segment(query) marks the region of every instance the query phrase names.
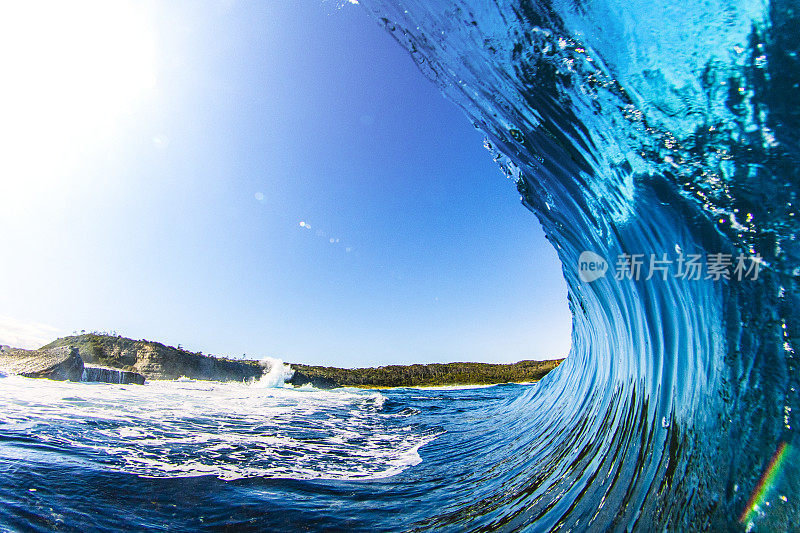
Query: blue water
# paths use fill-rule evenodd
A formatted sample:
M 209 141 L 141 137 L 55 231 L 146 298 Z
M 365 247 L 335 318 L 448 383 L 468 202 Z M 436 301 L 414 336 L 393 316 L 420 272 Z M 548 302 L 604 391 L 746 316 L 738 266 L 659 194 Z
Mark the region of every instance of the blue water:
M 254 384 L 196 382 L 151 382 L 144 386 L 52 382 L 7 376 L 0 385 L 5 392 L 0 420 L 0 529 L 77 531 L 158 528 L 174 530 L 216 529 L 245 530 L 397 530 L 470 520 L 464 509 L 502 480 L 509 469 L 525 469 L 527 439 L 518 436 L 531 430 L 530 423 L 515 416 L 536 385 L 505 385 L 477 388 L 401 389 L 382 391 L 267 388 Z
M 268 459 L 254 453 L 250 441 L 235 452 L 242 461 L 219 458 L 195 443 L 187 451 L 179 444 L 155 454 L 160 463 L 140 462 L 122 440 L 110 447 L 128 450 L 104 460 L 90 424 L 78 426 L 49 414 L 0 425 L 1 523 L 13 528 L 69 529 L 146 527 L 255 529 L 623 531 L 632 530 L 790 531 L 800 524 L 797 436 L 798 388 L 795 348 L 800 332 L 800 246 L 796 208 L 800 184 L 800 6 L 797 1 L 652 0 L 640 3 L 605 0 L 518 1 L 360 0 L 360 4 L 407 48 L 423 70 L 486 133 L 486 146 L 518 188 L 523 203 L 539 220 L 562 261 L 573 317 L 573 346 L 567 361 L 538 385 L 452 391 L 388 391 L 365 407 L 352 402 L 304 415 L 303 403 L 320 392 L 286 401 L 301 444 L 274 453 L 299 454 L 305 462 L 281 458 L 276 476 Z M 758 258 L 759 278 L 615 278 L 616 262 L 622 254 L 674 258 L 689 255 Z M 586 250 L 608 261 L 609 274 L 589 283 L 580 278 L 578 257 Z M 340 437 L 348 414 L 358 413 L 355 446 L 314 441 Z M 197 460 L 212 471 L 178 478 L 175 466 Z M 246 433 L 253 422 L 244 417 L 237 428 Z M 175 418 L 173 429 L 198 423 Z M 786 449 L 783 461 L 770 462 L 779 449 Z M 66 442 L 41 437 L 69 433 Z M 329 448 L 343 455 L 341 462 L 327 456 Z M 367 442 L 367 455 L 357 453 L 359 442 Z M 252 466 L 248 474 L 237 471 L 239 463 Z M 266 433 L 277 431 L 257 416 Z

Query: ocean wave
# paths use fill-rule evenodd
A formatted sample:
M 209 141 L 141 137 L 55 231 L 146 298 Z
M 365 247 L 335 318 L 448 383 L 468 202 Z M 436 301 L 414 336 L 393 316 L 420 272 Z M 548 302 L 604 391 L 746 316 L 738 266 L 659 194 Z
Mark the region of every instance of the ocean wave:
M 141 528 L 168 522 L 180 529 L 254 529 L 592 531 L 653 530 L 788 531 L 800 524 L 800 464 L 797 460 L 798 375 L 794 350 L 800 333 L 800 246 L 796 208 L 800 183 L 800 12 L 795 1 L 656 0 L 639 4 L 614 0 L 425 0 L 359 0 L 486 135 L 486 145 L 539 221 L 562 262 L 573 319 L 572 349 L 566 361 L 535 385 L 446 390 L 333 391 L 280 388 L 283 365 L 262 385 L 153 381 L 142 387 L 96 386 L 5 377 L 0 412 L 0 497 L 0 522 L 34 530 L 33 508 L 77 529 L 119 528 L 119 515 Z M 179 512 L 191 489 L 206 508 Z M 98 488 L 86 499 L 86 485 Z M 200 484 L 186 480 L 208 475 Z
M 567 360 L 521 401 L 503 422 L 505 431 L 519 430 L 521 458 L 481 489 L 486 495 L 462 506 L 459 511 L 431 518 L 430 525 L 520 529 L 736 529 L 787 530 L 800 522 L 800 476 L 785 460 L 768 490 L 760 490 L 774 455 L 795 439 L 798 396 L 794 346 L 799 331 L 797 282 L 800 245 L 797 238 L 800 74 L 797 3 L 786 1 L 656 1 L 643 4 L 615 1 L 470 1 L 362 0 L 363 4 L 412 55 L 425 73 L 486 133 L 486 144 L 541 225 L 561 259 L 573 318 L 573 347 Z M 589 253 L 606 269 L 593 280 L 580 279 L 581 255 Z M 685 271 L 690 256 L 705 270 L 696 278 Z

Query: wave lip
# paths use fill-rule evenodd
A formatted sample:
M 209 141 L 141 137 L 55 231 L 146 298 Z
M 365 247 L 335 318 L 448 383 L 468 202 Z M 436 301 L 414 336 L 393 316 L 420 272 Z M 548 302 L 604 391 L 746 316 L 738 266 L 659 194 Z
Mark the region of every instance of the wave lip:
M 562 261 L 573 318 L 573 348 L 567 360 L 518 406 L 512 427 L 519 428 L 521 463 L 484 482 L 481 498 L 464 497 L 460 511 L 429 519 L 438 526 L 625 529 L 677 528 L 788 530 L 800 521 L 800 504 L 786 495 L 800 493 L 800 474 L 786 466 L 774 479 L 772 504 L 738 522 L 775 451 L 795 438 L 798 388 L 793 346 L 800 335 L 798 218 L 795 211 L 800 191 L 800 113 L 786 102 L 800 102 L 800 22 L 794 2 L 653 1 L 646 6 L 612 0 L 574 1 L 478 1 L 361 0 L 362 4 L 408 49 L 423 71 L 486 133 L 486 145 L 519 191 L 523 204 L 537 216 Z M 757 279 L 740 280 L 725 276 L 635 278 L 609 262 L 601 275 L 599 259 L 672 255 L 753 259 L 762 267 Z

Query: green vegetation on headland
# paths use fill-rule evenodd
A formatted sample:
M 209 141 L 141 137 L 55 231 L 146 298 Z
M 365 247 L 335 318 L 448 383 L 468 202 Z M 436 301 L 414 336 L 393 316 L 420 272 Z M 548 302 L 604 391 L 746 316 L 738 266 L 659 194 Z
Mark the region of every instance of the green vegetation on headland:
M 297 384 L 310 383 L 319 388 L 342 386 L 373 388 L 420 386 L 477 385 L 532 382 L 538 381 L 550 371 L 559 365 L 562 360 L 554 360 L 538 361 L 526 360 L 509 364 L 497 364 L 466 362 L 435 364 L 392 365 L 373 368 L 357 368 L 351 369 L 331 367 L 311 366 L 292 363 L 295 374 L 290 382 Z
M 176 379 L 182 377 L 205 380 L 226 381 L 248 381 L 258 379 L 269 370 L 270 363 L 266 361 L 238 360 L 212 356 L 173 347 L 149 340 L 135 340 L 116 335 L 89 333 L 61 338 L 45 346 L 42 350 L 66 347 L 74 349 L 87 364 L 94 364 L 141 374 L 148 379 Z M 313 366 L 291 363 L 294 375 L 288 382 L 296 386 L 310 384 L 318 388 L 331 388 L 345 386 L 372 388 L 415 386 L 480 385 L 514 382 L 536 382 L 559 364 L 562 360 L 542 361 L 522 361 L 510 364 L 463 363 L 395 365 L 372 368 L 348 369 L 344 368 Z

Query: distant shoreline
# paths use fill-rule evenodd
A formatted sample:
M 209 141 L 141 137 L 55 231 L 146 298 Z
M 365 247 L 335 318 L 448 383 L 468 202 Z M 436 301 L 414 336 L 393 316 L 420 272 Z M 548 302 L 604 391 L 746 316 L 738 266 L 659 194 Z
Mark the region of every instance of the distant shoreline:
M 486 384 L 462 384 L 442 385 L 430 386 L 412 385 L 390 386 L 352 386 L 352 388 L 357 388 L 365 390 L 386 390 L 405 389 L 428 390 L 432 391 L 439 390 L 445 391 L 450 390 L 465 390 L 487 388 L 504 385 L 534 385 L 538 381 L 529 381 L 525 382 L 502 382 Z
M 197 380 L 220 381 L 255 381 L 270 372 L 270 362 L 264 361 L 227 359 L 147 340 L 135 340 L 117 335 L 87 333 L 57 339 L 41 349 L 69 348 L 77 350 L 84 362 L 140 374 L 149 380 L 172 380 L 184 377 Z M 295 374 L 285 382 L 298 387 L 308 384 L 320 389 L 343 387 L 355 387 L 367 389 L 378 389 L 412 387 L 464 387 L 513 383 L 535 383 L 560 364 L 564 359 L 538 361 L 528 360 L 505 364 L 464 362 L 400 365 L 350 369 L 289 363 Z

